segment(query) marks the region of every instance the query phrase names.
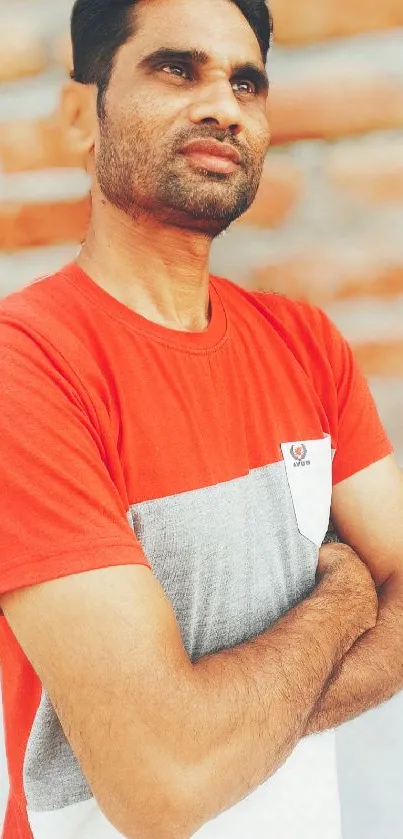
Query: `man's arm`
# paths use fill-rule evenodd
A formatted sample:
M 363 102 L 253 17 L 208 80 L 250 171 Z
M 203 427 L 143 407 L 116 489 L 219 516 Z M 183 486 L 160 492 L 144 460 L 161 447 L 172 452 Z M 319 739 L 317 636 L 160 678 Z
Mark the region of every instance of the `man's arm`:
M 369 569 L 379 589 L 379 612 L 376 626 L 361 637 L 343 660 L 310 717 L 305 734 L 309 734 L 337 726 L 384 702 L 403 689 L 403 476 L 392 457 L 388 457 L 340 484 L 334 488 L 332 516 L 340 537 L 346 543 L 351 545 Z
M 6 619 L 49 694 L 66 735 L 103 813 L 127 839 L 186 839 L 210 819 L 236 804 L 280 767 L 303 734 L 308 717 L 338 663 L 359 636 L 375 624 L 378 603 L 371 575 L 350 549 L 337 546 L 345 560 L 324 573 L 315 591 L 256 640 L 202 659 L 192 666 L 185 652 L 175 616 L 164 592 L 149 570 L 139 566 L 116 567 L 68 577 L 15 592 L 0 599 Z

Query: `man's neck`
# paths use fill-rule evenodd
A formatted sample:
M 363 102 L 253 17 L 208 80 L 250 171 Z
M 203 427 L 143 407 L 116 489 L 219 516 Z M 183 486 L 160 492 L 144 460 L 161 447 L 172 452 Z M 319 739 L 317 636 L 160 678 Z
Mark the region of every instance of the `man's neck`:
M 209 259 L 211 243 L 210 237 L 160 223 L 154 219 L 142 216 L 135 221 L 109 205 L 94 206 L 87 238 L 77 259 L 78 265 L 99 285 L 122 303 L 149 320 L 172 329 L 187 331 L 202 331 L 207 328 L 209 320 Z

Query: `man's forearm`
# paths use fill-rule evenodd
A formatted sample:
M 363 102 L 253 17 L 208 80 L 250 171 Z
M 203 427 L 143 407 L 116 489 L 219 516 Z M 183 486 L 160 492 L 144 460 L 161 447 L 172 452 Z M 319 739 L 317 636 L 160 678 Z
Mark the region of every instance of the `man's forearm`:
M 338 726 L 379 705 L 403 689 L 403 575 L 399 578 L 390 578 L 384 585 L 379 595 L 379 610 L 377 623 L 374 628 L 361 636 L 342 661 L 314 709 L 309 719 L 305 735 L 316 733 Z
M 337 665 L 366 627 L 375 623 L 376 611 L 364 603 L 362 588 L 360 601 L 352 584 L 347 597 L 343 576 L 322 581 L 313 594 L 285 615 L 265 633 L 242 645 L 202 658 L 195 664 L 191 695 L 185 701 L 190 714 L 182 717 L 180 727 L 175 733 L 176 752 L 183 756 L 180 765 L 186 774 L 187 788 L 193 791 L 186 809 L 186 835 L 191 835 L 204 823 L 235 804 L 277 771 L 302 737 L 310 714 Z

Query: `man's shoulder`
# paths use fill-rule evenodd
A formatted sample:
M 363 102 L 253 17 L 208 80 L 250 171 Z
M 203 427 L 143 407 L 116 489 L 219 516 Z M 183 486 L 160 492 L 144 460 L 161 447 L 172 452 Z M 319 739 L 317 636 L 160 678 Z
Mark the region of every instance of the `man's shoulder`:
M 293 299 L 277 292 L 247 289 L 227 279 L 220 277 L 215 277 L 218 287 L 222 294 L 242 308 L 248 305 L 253 309 L 259 312 L 273 323 L 278 324 L 279 328 L 283 327 L 286 331 L 290 330 L 297 340 L 299 335 L 303 341 L 308 333 L 322 343 L 329 339 L 336 330 L 336 328 L 327 316 L 318 306 L 306 301 Z
M 21 321 L 27 325 L 31 322 L 39 327 L 41 323 L 46 324 L 50 314 L 59 315 L 61 320 L 63 319 L 63 310 L 62 306 L 67 294 L 65 286 L 66 282 L 67 270 L 62 269 L 51 274 L 43 275 L 33 279 L 29 283 L 9 294 L 0 301 L 0 323 Z
M 18 364 L 18 359 L 29 358 L 39 366 L 45 358 L 50 365 L 74 365 L 83 355 L 82 341 L 79 340 L 79 331 L 76 327 L 79 322 L 77 318 L 74 288 L 69 282 L 68 266 L 50 274 L 39 277 L 20 289 L 0 300 L 0 352 L 3 358 L 7 357 L 9 361 Z

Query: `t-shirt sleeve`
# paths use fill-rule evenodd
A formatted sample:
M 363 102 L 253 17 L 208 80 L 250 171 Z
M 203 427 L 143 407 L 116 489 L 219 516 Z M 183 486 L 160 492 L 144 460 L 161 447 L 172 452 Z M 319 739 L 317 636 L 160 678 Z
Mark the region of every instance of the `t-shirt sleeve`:
M 367 381 L 360 368 L 350 345 L 331 321 L 323 312 L 317 310 L 321 323 L 322 334 L 333 376 L 337 395 L 337 415 L 335 424 L 335 435 L 336 452 L 333 463 L 333 483 L 337 484 L 392 453 L 393 449 L 382 423 Z
M 73 574 L 115 565 L 149 564 L 129 524 L 124 503 L 108 470 L 101 432 L 63 366 L 62 360 L 49 357 L 44 342 L 40 343 L 22 329 L 3 323 L 0 327 L 0 476 L 1 498 L 0 555 L 0 594 Z

